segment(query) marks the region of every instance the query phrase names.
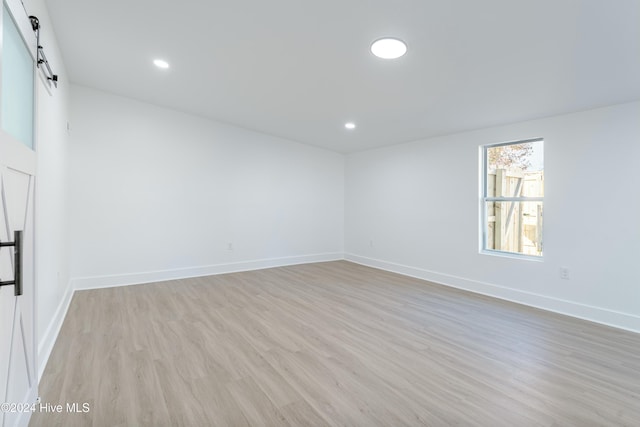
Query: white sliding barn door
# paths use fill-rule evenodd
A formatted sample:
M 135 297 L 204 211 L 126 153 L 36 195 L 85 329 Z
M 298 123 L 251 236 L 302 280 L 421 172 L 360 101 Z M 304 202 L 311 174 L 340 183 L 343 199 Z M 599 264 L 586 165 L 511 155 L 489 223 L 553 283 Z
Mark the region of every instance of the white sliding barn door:
M 0 242 L 4 244 L 13 242 L 15 230 L 22 230 L 22 246 L 19 261 L 16 256 L 15 248 L 10 246 L 0 247 L 0 282 L 11 282 L 21 275 L 22 295 L 17 295 L 15 284 L 7 284 L 0 287 L 0 402 L 3 406 L 0 412 L 0 427 L 10 427 L 27 424 L 30 418 L 30 409 L 25 405 L 34 404 L 37 394 L 37 380 L 35 340 L 34 233 L 34 199 L 36 156 L 34 149 L 34 122 L 35 38 L 28 18 L 20 2 L 15 0 L 4 0 L 0 18 L 1 38 L 0 57 Z

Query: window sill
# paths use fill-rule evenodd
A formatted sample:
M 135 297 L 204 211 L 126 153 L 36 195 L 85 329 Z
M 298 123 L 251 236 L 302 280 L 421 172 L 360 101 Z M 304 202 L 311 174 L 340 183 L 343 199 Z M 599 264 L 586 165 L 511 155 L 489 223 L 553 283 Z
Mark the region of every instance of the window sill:
M 493 250 L 480 250 L 480 254 L 483 255 L 495 256 L 500 257 L 521 260 L 539 262 L 544 262 L 543 256 L 539 256 L 522 254 Z

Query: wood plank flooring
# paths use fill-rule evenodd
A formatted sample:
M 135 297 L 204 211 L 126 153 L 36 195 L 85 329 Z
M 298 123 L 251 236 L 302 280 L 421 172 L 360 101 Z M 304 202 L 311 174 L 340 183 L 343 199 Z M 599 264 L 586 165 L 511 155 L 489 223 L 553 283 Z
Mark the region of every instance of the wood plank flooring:
M 339 261 L 76 293 L 39 387 L 43 404 L 89 403 L 89 413 L 34 413 L 30 426 L 453 426 L 640 426 L 640 335 L 485 297 L 345 262 Z

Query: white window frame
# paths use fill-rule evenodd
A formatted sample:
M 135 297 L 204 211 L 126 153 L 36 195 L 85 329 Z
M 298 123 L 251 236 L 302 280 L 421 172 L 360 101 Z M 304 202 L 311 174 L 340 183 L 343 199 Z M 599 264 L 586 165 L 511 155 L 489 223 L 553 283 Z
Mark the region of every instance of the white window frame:
M 544 250 L 542 245 L 542 255 L 533 255 L 487 248 L 488 238 L 488 226 L 487 203 L 492 202 L 540 202 L 544 205 L 544 197 L 507 197 L 503 196 L 499 197 L 488 197 L 488 151 L 490 148 L 536 142 L 545 142 L 543 137 L 529 139 L 481 145 L 481 159 L 482 163 L 481 168 L 482 178 L 481 176 L 480 218 L 481 222 L 480 227 L 481 231 L 480 246 L 480 254 L 493 255 L 538 261 L 543 261 Z M 545 230 L 541 230 L 543 236 Z M 544 221 L 542 229 L 544 229 Z M 542 238 L 543 243 L 545 238 Z

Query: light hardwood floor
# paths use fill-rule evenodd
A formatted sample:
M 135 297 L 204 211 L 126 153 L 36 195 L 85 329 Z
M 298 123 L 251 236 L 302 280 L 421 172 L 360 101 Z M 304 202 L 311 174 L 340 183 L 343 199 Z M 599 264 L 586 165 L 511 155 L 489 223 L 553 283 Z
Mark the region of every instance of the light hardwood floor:
M 89 403 L 89 413 L 33 414 L 31 426 L 409 426 L 579 426 L 640 425 L 640 335 L 440 286 L 346 262 L 338 261 L 135 286 L 76 292 L 40 385 L 43 404 Z

